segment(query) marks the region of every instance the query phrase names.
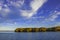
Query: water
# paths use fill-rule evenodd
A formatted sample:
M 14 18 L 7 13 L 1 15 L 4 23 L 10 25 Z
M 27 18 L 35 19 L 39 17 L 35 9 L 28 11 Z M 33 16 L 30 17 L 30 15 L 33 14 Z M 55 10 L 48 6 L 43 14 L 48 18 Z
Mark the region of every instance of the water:
M 32 32 L 34 33 L 30 32 L 31 33 L 24 32 L 26 33 L 22 32 L 18 33 L 12 32 L 8 33 L 8 32 L 4 33 L 0 33 L 0 40 L 60 40 L 60 32 L 36 32 L 38 33 Z

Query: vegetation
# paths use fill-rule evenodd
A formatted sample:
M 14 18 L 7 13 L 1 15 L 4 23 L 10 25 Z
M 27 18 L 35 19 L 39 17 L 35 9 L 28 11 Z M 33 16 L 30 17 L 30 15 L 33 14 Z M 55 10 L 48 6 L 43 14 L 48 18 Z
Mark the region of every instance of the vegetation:
M 43 27 L 39 28 L 17 28 L 16 27 L 15 32 L 59 32 L 60 30 L 60 26 L 55 26 L 57 27 L 47 28 Z

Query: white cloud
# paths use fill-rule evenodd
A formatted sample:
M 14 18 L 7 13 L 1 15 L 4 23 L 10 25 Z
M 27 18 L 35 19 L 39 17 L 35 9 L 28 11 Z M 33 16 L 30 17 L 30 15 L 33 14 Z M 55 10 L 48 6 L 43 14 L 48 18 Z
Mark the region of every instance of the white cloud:
M 25 10 L 20 10 L 21 12 L 21 16 L 28 18 L 32 17 L 34 12 L 30 12 Z
M 2 6 L 0 6 L 0 12 L 2 10 Z
M 2 10 L 6 13 L 9 13 L 10 11 L 10 9 L 8 8 L 6 8 Z
M 60 13 L 60 12 L 56 11 L 53 11 L 55 12 L 51 14 L 46 20 L 47 21 L 55 21 L 55 19 L 59 17 Z
M 60 13 L 60 12 L 55 12 L 54 14 L 50 16 L 50 20 L 53 21 L 57 18 L 59 17 Z
M 0 13 L 4 18 L 10 11 L 10 10 L 7 4 L 3 4 L 3 0 L 1 3 L 0 1 Z M 3 7 L 4 5 L 4 9 Z
M 30 5 L 32 8 L 32 10 L 29 10 L 29 12 L 26 10 L 22 10 L 21 13 L 22 16 L 27 18 L 31 18 L 35 13 L 36 15 L 37 10 L 40 8 L 41 8 L 41 6 L 48 0 L 33 0 L 30 4 Z
M 22 6 L 24 2 L 24 0 L 22 1 L 20 0 L 15 2 L 11 1 L 10 0 L 10 4 L 15 7 L 17 7 L 17 8 Z
M 3 5 L 0 1 L 0 12 L 2 9 L 2 5 Z
M 8 8 L 2 8 L 2 10 L 0 12 L 2 15 L 3 16 L 5 17 L 7 14 L 8 16 L 8 14 L 11 10 Z
M 38 10 L 47 0 L 34 0 L 31 2 L 31 6 L 34 11 Z

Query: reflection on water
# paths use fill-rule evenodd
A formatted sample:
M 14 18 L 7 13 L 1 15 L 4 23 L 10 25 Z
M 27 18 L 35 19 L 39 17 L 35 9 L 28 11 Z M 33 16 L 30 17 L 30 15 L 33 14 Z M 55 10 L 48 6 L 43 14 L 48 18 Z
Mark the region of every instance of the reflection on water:
M 0 40 L 60 40 L 60 32 L 28 32 L 30 33 L 25 32 L 15 33 L 17 32 L 12 32 L 10 33 L 6 32 L 4 33 L 0 33 Z

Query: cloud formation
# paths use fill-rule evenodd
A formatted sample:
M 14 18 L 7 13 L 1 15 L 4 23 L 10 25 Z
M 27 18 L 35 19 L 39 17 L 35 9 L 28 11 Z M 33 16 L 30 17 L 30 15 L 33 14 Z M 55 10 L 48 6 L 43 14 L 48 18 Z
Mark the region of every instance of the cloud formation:
M 26 27 L 26 26 L 31 26 L 32 27 L 32 26 L 43 26 L 44 25 L 44 26 L 48 26 L 48 25 L 55 25 L 57 21 L 59 21 L 60 20 L 59 18 L 60 16 L 59 15 L 60 15 L 60 9 L 59 8 L 60 8 L 60 5 L 59 4 L 60 2 L 58 2 L 58 0 L 57 1 L 55 0 L 52 1 L 52 0 L 48 0 L 48 1 L 47 0 L 0 0 L 0 25 L 8 25 L 9 27 L 11 25 L 13 26 L 14 25 L 14 26 L 17 25 L 17 26 L 19 25 L 19 26 L 24 27 L 24 26 Z M 53 2 L 55 2 L 53 3 Z M 55 10 L 57 10 L 55 11 Z M 44 21 L 42 22 L 42 21 Z M 1 24 L 1 23 L 3 23 Z M 41 9 L 40 8 L 41 8 Z M 8 20 L 8 21 L 7 21 Z M 51 22 L 52 22 L 52 23 Z M 60 23 L 59 24 L 60 24 Z M 18 24 L 18 25 L 17 25 Z
M 55 10 L 53 14 L 52 12 L 52 16 L 51 14 L 49 18 L 50 21 L 54 21 L 55 19 L 59 17 L 60 13 L 60 12 L 56 11 Z
M 28 10 L 22 10 L 21 13 L 22 16 L 27 18 L 31 18 L 35 13 L 36 15 L 37 10 L 42 7 L 42 5 L 48 0 L 32 0 L 34 1 L 30 2 L 30 7 L 31 5 L 32 10 L 26 11 Z
M 12 9 L 14 8 L 18 9 L 19 8 L 23 5 L 24 1 L 25 0 L 21 1 L 23 0 L 4 0 L 6 1 L 2 0 L 0 2 L 0 14 L 5 17 L 6 15 L 7 17 L 8 13 L 12 13 Z
M 59 16 L 60 15 L 60 11 L 53 11 L 55 12 L 51 13 L 52 14 L 48 16 L 50 17 L 43 19 L 45 20 L 41 22 L 43 23 L 47 22 L 45 23 L 50 22 L 56 22 L 56 20 Z M 59 23 L 60 23 L 60 22 L 59 21 Z
M 32 0 L 30 3 L 26 4 L 25 1 L 26 0 L 14 0 L 16 1 L 10 0 L 6 0 L 7 3 L 3 2 L 5 1 L 0 1 L 0 14 L 5 17 L 6 15 L 7 17 L 8 13 L 12 13 L 12 9 L 15 11 L 20 11 L 21 16 L 20 14 L 20 16 L 25 17 L 29 19 L 30 18 L 37 13 L 37 10 L 42 7 L 42 5 L 46 2 L 48 1 L 46 0 Z M 23 8 L 22 6 L 26 7 L 28 5 L 33 9 L 29 10 L 22 10 Z M 29 9 L 29 7 L 26 8 Z M 24 6 L 24 5 L 27 5 L 25 6 Z M 15 10 L 16 9 L 18 10 Z

